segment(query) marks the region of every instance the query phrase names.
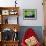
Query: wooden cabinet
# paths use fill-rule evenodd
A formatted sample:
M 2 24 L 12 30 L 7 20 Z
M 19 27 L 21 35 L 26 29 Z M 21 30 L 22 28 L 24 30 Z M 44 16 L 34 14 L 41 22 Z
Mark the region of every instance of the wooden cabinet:
M 18 42 L 19 40 L 17 34 L 18 36 L 19 28 L 20 28 L 18 19 L 19 15 L 19 13 L 18 15 L 19 7 L 0 7 L 0 29 L 1 35 L 0 33 L 1 37 L 0 40 L 1 38 L 0 45 L 1 46 L 18 46 Z M 10 39 L 10 37 L 11 37 L 11 38 Z M 16 37 L 17 37 L 17 38 L 16 39 Z

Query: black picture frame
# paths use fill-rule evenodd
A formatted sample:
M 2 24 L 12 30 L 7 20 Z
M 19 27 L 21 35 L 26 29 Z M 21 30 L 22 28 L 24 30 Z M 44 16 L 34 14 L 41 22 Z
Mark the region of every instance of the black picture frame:
M 23 19 L 26 20 L 36 20 L 37 18 L 37 9 L 23 9 Z

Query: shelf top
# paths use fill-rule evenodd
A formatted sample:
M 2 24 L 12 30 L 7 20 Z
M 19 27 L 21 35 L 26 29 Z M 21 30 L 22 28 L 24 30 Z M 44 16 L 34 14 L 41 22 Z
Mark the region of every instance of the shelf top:
M 6 28 L 12 29 L 14 31 L 16 28 L 17 32 L 18 32 L 20 28 L 21 27 L 17 24 L 0 24 L 0 30 L 2 31 Z
M 14 40 L 16 41 L 11 40 L 7 41 L 1 41 L 6 43 L 11 42 L 9 43 L 15 42 L 19 42 L 19 40 Z
M 19 7 L 0 7 L 0 10 L 2 10 L 5 9 L 3 10 L 8 9 L 19 9 Z

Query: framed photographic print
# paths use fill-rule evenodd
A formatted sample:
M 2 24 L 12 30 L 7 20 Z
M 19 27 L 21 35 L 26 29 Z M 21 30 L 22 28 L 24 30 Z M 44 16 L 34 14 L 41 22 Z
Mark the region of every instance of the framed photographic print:
M 30 19 L 35 20 L 37 17 L 37 9 L 23 9 L 23 18 L 27 20 L 29 19 L 30 21 Z
M 9 15 L 9 10 L 2 10 L 2 15 Z

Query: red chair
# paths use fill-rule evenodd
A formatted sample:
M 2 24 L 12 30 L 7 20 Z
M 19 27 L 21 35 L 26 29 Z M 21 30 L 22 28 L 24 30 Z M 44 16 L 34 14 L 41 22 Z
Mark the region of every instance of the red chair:
M 22 39 L 21 46 L 27 46 L 27 43 L 26 45 L 25 40 L 33 36 L 37 39 L 38 42 L 37 43 L 35 46 L 41 46 L 40 42 L 38 41 L 36 33 L 34 32 L 32 28 L 31 28 L 27 29 L 27 31 L 25 33 L 23 38 Z

